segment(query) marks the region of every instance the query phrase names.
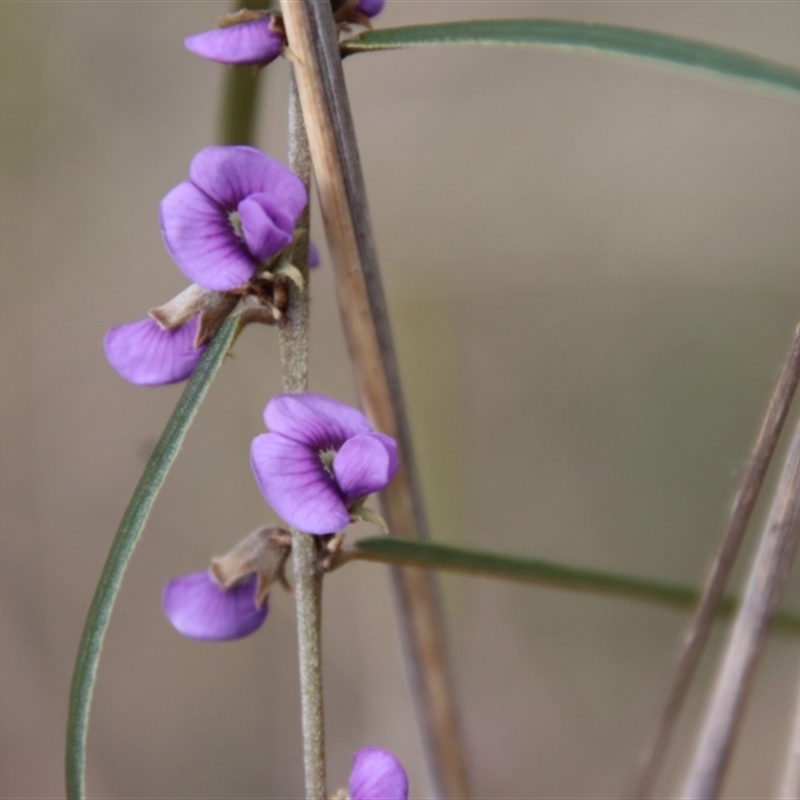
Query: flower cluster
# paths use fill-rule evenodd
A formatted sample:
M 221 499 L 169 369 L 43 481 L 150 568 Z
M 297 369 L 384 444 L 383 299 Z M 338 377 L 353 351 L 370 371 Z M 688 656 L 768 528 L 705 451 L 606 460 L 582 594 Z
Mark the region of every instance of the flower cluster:
M 109 330 L 103 342 L 107 359 L 123 378 L 140 385 L 159 385 L 184 380 L 193 372 L 208 342 L 228 315 L 244 310 L 249 300 L 268 315 L 263 321 L 276 321 L 281 316 L 281 280 L 302 284 L 303 276 L 290 262 L 297 222 L 309 199 L 300 179 L 279 162 L 249 146 L 203 148 L 192 160 L 188 179 L 171 190 L 160 203 L 160 222 L 165 248 L 192 285 L 166 304 L 150 311 L 150 317 Z M 310 534 L 327 535 L 328 553 L 337 553 L 343 537 L 333 535 L 354 519 L 377 519 L 362 505 L 368 495 L 385 488 L 399 467 L 395 440 L 374 430 L 362 412 L 321 394 L 276 395 L 266 406 L 263 417 L 269 430 L 252 441 L 251 460 L 255 478 L 267 502 L 292 526 Z M 291 551 L 292 533 L 282 528 L 258 528 L 225 555 L 213 559 L 209 569 L 175 578 L 164 585 L 161 602 L 166 617 L 177 631 L 188 638 L 210 641 L 237 640 L 258 630 L 268 615 L 268 594 L 275 581 L 290 589 L 283 570 Z M 281 54 L 286 42 L 279 19 L 265 12 L 243 11 L 222 19 L 220 29 L 186 38 L 186 47 L 194 53 L 225 64 L 262 66 Z M 354 753 L 348 790 L 337 795 L 352 800 L 408 800 L 408 780 L 402 765 L 391 752 L 370 746 Z M 383 8 L 384 0 L 346 0 L 335 16 L 342 31 L 351 23 L 365 24 Z M 319 263 L 315 248 L 310 244 L 310 266 Z M 330 568 L 330 561 L 320 560 L 320 569 Z
M 202 149 L 191 161 L 188 179 L 166 194 L 160 205 L 160 220 L 164 243 L 176 265 L 195 284 L 165 306 L 150 312 L 152 317 L 110 329 L 103 342 L 107 359 L 122 377 L 138 385 L 162 385 L 187 379 L 198 362 L 208 339 L 241 301 L 254 296 L 277 319 L 282 309 L 272 301 L 272 287 L 282 266 L 286 276 L 293 277 L 286 265 L 275 265 L 275 261 L 292 243 L 295 223 L 308 202 L 302 181 L 283 164 L 250 146 L 219 146 Z M 249 285 L 255 279 L 261 280 L 261 285 Z
M 263 415 L 270 432 L 256 437 L 251 445 L 251 461 L 255 478 L 267 502 L 292 526 L 312 534 L 330 534 L 345 528 L 353 517 L 372 518 L 361 506 L 367 495 L 385 488 L 398 468 L 397 447 L 393 438 L 375 431 L 361 411 L 321 394 L 280 394 L 269 401 Z M 290 537 L 284 529 L 264 528 L 250 534 L 227 555 L 213 560 L 209 572 L 194 573 L 169 581 L 161 598 L 165 615 L 178 632 L 191 638 L 220 641 L 244 637 L 258 629 L 267 616 L 267 591 L 276 580 L 286 584 L 282 569 L 289 552 Z

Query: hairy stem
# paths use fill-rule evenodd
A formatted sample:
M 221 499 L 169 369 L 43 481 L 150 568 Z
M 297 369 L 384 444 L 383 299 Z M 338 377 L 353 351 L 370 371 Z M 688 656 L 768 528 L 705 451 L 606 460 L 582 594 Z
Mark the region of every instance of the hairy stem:
M 295 63 L 299 92 L 308 128 L 315 178 L 335 275 L 345 332 L 364 410 L 374 427 L 396 439 L 401 467 L 381 496 L 382 512 L 393 534 L 410 539 L 427 539 L 426 522 L 416 473 L 412 444 L 387 311 L 347 91 L 343 75 L 337 33 L 329 3 L 312 0 L 281 0 L 281 9 Z M 401 568 L 393 570 L 397 612 L 404 655 L 436 797 L 468 798 L 469 790 L 452 680 L 447 655 L 444 626 L 434 576 L 423 572 Z
M 321 644 L 322 574 L 319 568 L 314 536 L 292 529 L 293 559 L 297 615 L 306 798 L 310 800 L 325 800 L 327 796 L 326 782 Z M 304 392 L 308 384 L 308 334 L 309 304 L 308 279 L 309 211 L 308 206 L 298 221 L 298 234 L 293 254 L 293 263 L 302 273 L 304 280 L 303 289 L 288 281 L 288 302 L 285 314 L 279 325 L 279 333 L 283 389 L 287 392 Z M 290 166 L 310 191 L 311 163 L 307 138 L 293 72 L 291 77 L 289 118 Z
M 283 391 L 288 392 L 305 392 L 308 386 L 308 334 L 309 312 L 308 263 L 309 237 L 309 205 L 298 220 L 292 263 L 301 273 L 304 285 L 301 290 L 293 281 L 287 281 L 288 302 L 284 316 L 278 325 L 279 334 Z M 289 130 L 289 156 L 290 168 L 299 176 L 310 195 L 311 167 L 308 140 L 297 93 L 293 70 L 290 79 Z

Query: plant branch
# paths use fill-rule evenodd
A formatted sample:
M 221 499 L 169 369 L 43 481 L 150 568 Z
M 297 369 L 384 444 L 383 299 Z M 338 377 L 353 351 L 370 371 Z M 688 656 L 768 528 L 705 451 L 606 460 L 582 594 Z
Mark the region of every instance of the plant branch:
M 790 570 L 800 533 L 800 423 L 798 421 L 748 580 L 743 600 L 728 641 L 722 663 L 718 670 L 708 708 L 682 793 L 682 797 L 698 800 L 717 797 L 732 750 L 754 675 L 765 646 L 769 627 Z
M 340 306 L 363 407 L 374 426 L 398 440 L 401 467 L 382 497 L 383 513 L 395 534 L 413 539 L 426 539 L 425 523 L 393 345 L 347 93 L 342 70 L 337 36 L 329 4 L 310 0 L 280 0 L 290 48 L 296 59 L 295 71 L 308 132 L 323 217 L 336 275 Z M 397 569 L 393 571 L 402 643 L 434 789 L 438 796 L 468 797 L 465 763 L 460 742 L 453 688 L 444 645 L 444 631 L 433 578 L 420 571 Z
M 667 696 L 642 755 L 638 772 L 631 796 L 642 798 L 650 797 L 660 768 L 668 748 L 673 731 L 710 635 L 717 607 L 722 598 L 774 453 L 800 379 L 800 326 L 797 327 L 788 357 L 781 371 L 757 440 L 752 452 L 717 551 L 708 573 L 699 604 L 683 636 L 677 661 Z
M 292 528 L 292 543 L 298 639 L 304 767 L 307 800 L 327 800 L 325 751 L 321 639 L 322 589 L 322 574 L 319 570 L 315 537 Z M 305 392 L 308 386 L 308 339 L 309 305 L 308 257 L 309 237 L 309 205 L 297 222 L 298 235 L 294 245 L 292 262 L 304 278 L 302 290 L 291 281 L 287 282 L 287 308 L 278 326 L 284 392 Z M 311 164 L 307 138 L 293 70 L 290 79 L 289 136 L 289 165 L 310 192 Z

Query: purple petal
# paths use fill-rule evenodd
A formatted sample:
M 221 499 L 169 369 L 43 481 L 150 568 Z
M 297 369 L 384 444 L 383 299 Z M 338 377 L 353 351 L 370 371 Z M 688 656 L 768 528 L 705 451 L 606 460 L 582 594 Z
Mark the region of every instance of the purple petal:
M 254 574 L 244 582 L 224 591 L 205 570 L 183 576 L 169 581 L 162 590 L 162 605 L 165 616 L 176 630 L 186 637 L 209 641 L 224 641 L 243 637 L 252 633 L 260 627 L 267 615 L 267 603 L 260 609 L 255 606 L 255 590 L 257 579 Z
M 133 384 L 149 386 L 168 384 L 184 380 L 190 376 L 202 356 L 205 346 L 194 348 L 194 342 L 198 325 L 198 318 L 194 317 L 182 326 L 171 330 L 164 330 L 153 320 L 149 318 L 109 329 L 104 339 L 105 355 L 112 367 L 124 378 Z
M 237 235 L 225 211 L 190 182 L 183 182 L 168 193 L 161 202 L 160 209 L 161 228 L 167 249 L 177 265 L 190 280 L 209 290 L 224 291 L 236 288 L 247 282 L 255 272 L 256 266 L 244 243 Z
M 333 479 L 325 469 L 317 453 L 308 447 L 277 433 L 269 433 L 256 437 L 251 444 L 251 465 L 258 485 L 267 502 L 288 523 L 299 530 L 314 534 L 325 534 L 335 532 L 347 526 L 349 522 L 349 514 Z
M 380 433 L 369 433 L 350 438 L 341 447 L 334 458 L 332 468 L 341 493 L 346 501 L 351 501 L 384 489 L 394 475 L 399 465 L 396 442 L 390 436 Z
M 257 260 L 262 262 L 267 260 L 276 254 L 291 242 L 294 223 L 267 195 L 260 193 L 245 198 L 238 206 L 238 211 L 246 244 L 251 253 Z
M 258 20 L 246 22 L 212 30 L 187 37 L 183 42 L 190 52 L 213 61 L 230 65 L 245 65 L 262 66 L 275 59 L 281 52 L 283 44 L 282 37 L 270 27 L 271 16 Z
M 356 435 L 373 432 L 368 420 L 360 410 L 320 394 L 306 393 L 304 394 L 284 394 L 273 397 L 267 405 L 264 412 L 264 420 L 269 430 L 275 432 L 320 451 L 330 449 L 337 450 L 348 439 Z
M 301 181 L 290 169 L 255 148 L 243 146 L 215 146 L 204 148 L 195 155 L 190 166 L 190 177 L 192 182 L 227 211 L 236 210 L 240 202 L 250 195 L 264 193 L 294 222 L 306 206 L 307 194 Z
M 319 266 L 320 262 L 320 258 L 319 251 L 313 241 L 309 241 L 309 267 L 312 268 Z
M 382 11 L 385 4 L 385 0 L 359 0 L 356 6 L 356 10 L 368 17 L 373 17 Z
M 408 800 L 408 780 L 404 769 L 398 759 L 388 751 L 375 747 L 369 747 L 357 751 L 353 756 L 353 765 L 349 782 L 349 792 L 350 800 Z

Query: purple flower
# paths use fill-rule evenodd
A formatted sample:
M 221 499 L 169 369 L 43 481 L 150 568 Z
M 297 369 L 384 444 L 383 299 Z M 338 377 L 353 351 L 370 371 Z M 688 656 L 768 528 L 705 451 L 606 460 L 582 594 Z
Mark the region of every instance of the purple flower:
M 242 65 L 263 66 L 279 56 L 283 47 L 283 39 L 280 33 L 271 28 L 272 16 L 265 16 L 259 19 L 250 20 L 200 33 L 186 38 L 183 42 L 189 51 L 204 58 L 227 65 Z
M 173 579 L 164 586 L 162 593 L 162 606 L 167 619 L 178 632 L 187 637 L 207 641 L 225 641 L 244 637 L 259 629 L 269 612 L 266 599 L 260 608 L 256 602 L 257 575 L 252 575 L 243 582 L 227 589 L 222 589 L 206 570 Z
M 251 448 L 251 464 L 258 484 L 268 504 L 291 525 L 305 532 L 316 534 L 332 533 L 343 528 L 350 522 L 350 509 L 368 494 L 384 489 L 399 467 L 395 441 L 387 435 L 375 432 L 361 411 L 321 394 L 279 394 L 266 405 L 263 418 L 270 432 L 254 439 Z
M 107 360 L 122 377 L 134 384 L 148 386 L 168 384 L 184 380 L 189 377 L 202 356 L 205 346 L 195 347 L 194 343 L 198 326 L 197 316 L 174 329 L 164 330 L 153 320 L 149 318 L 109 329 L 103 343 Z
M 373 17 L 381 12 L 385 4 L 385 0 L 359 0 L 356 6 L 356 10 L 367 17 Z
M 307 203 L 306 191 L 300 179 L 284 165 L 256 149 L 248 146 L 216 146 L 203 149 L 193 159 L 190 166 L 190 180 L 180 184 L 165 196 L 160 205 L 161 228 L 167 249 L 178 266 L 190 280 L 209 290 L 228 291 L 240 287 L 252 278 L 258 268 L 291 243 L 295 222 Z
M 399 760 L 391 753 L 378 747 L 368 747 L 357 751 L 353 756 L 353 765 L 350 777 L 348 793 L 351 800 L 408 800 L 408 780 L 404 769 Z

